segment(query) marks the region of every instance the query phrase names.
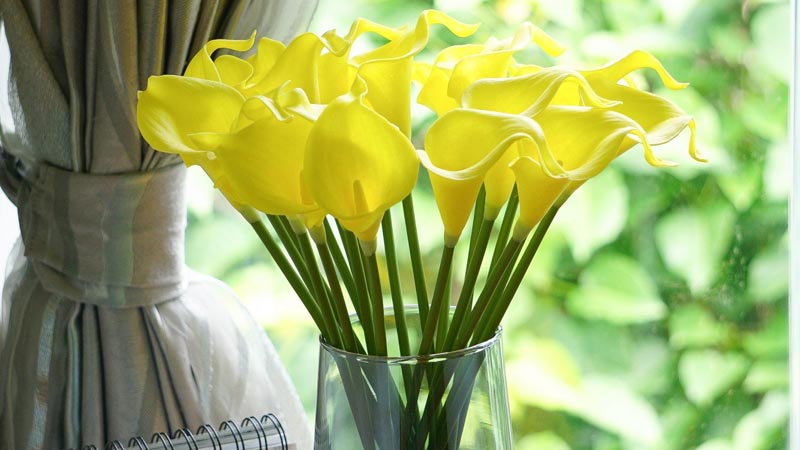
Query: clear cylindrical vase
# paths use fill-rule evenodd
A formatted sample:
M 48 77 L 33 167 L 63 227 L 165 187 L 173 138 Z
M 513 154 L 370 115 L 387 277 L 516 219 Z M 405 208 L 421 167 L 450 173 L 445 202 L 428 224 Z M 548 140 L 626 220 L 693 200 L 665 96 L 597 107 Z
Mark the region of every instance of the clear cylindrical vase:
M 320 346 L 315 434 L 315 450 L 501 450 L 512 449 L 510 423 L 501 336 L 500 330 L 490 339 L 466 349 L 423 356 L 400 356 L 394 311 L 387 307 L 385 318 L 390 356 L 382 357 L 351 353 L 332 347 L 321 339 Z M 418 309 L 408 306 L 405 312 L 411 350 L 417 347 L 421 336 Z

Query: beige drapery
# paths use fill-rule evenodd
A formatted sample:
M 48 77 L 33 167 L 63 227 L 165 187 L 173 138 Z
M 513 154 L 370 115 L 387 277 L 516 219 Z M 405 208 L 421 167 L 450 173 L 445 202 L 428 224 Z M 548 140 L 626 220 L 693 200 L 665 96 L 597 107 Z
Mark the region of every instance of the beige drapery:
M 0 86 L 0 103 L 12 114 L 2 120 L 2 151 L 0 155 L 0 185 L 18 207 L 22 241 L 9 263 L 0 318 L 0 449 L 59 449 L 175 429 L 275 411 L 287 427 L 287 433 L 304 448 L 310 448 L 310 436 L 300 404 L 271 344 L 227 287 L 210 278 L 190 272 L 183 264 L 183 231 L 185 223 L 184 168 L 174 156 L 155 152 L 140 138 L 135 121 L 136 95 L 151 74 L 181 73 L 188 59 L 211 37 L 247 37 L 252 31 L 285 41 L 308 25 L 317 0 L 1 0 L 0 16 L 11 56 L 7 85 Z

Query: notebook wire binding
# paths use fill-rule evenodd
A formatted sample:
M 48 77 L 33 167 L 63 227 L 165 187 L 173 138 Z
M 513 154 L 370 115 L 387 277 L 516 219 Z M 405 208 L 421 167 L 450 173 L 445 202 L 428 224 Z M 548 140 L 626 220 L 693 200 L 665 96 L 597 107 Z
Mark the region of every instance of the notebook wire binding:
M 174 431 L 171 437 L 164 432 L 154 433 L 148 443 L 140 436 L 130 438 L 126 447 L 120 440 L 114 440 L 106 444 L 103 450 L 290 450 L 295 447 L 290 445 L 280 420 L 273 414 L 265 414 L 260 420 L 253 416 L 246 417 L 238 426 L 231 420 L 224 421 L 216 428 L 208 424 L 201 425 L 194 434 L 187 428 L 182 428 Z M 100 450 L 94 445 L 85 445 L 81 450 Z

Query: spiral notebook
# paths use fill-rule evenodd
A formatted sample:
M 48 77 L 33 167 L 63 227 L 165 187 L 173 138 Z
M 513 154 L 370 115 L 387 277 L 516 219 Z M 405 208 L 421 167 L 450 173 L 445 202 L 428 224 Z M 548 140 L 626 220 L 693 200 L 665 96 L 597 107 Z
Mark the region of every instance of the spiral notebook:
M 202 425 L 194 434 L 187 428 L 176 430 L 171 436 L 165 433 L 155 433 L 149 441 L 141 437 L 133 437 L 128 440 L 126 445 L 121 441 L 116 440 L 108 443 L 102 450 L 296 450 L 295 445 L 289 442 L 280 421 L 272 414 L 265 414 L 260 420 L 253 416 L 247 417 L 238 425 L 231 420 L 223 421 L 217 429 L 209 425 Z M 81 450 L 101 450 L 93 445 L 87 445 Z

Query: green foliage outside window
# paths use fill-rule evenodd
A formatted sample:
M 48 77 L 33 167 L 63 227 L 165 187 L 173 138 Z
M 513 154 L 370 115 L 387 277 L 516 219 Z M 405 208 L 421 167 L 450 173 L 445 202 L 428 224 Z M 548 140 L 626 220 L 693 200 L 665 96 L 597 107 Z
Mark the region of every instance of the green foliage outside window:
M 411 22 L 422 9 L 439 8 L 464 21 L 484 23 L 474 39 L 509 35 L 525 16 L 571 48 L 557 63 L 581 60 L 596 66 L 637 48 L 653 52 L 678 79 L 692 83 L 685 91 L 662 93 L 698 119 L 699 145 L 711 162 L 702 166 L 681 159 L 686 140 L 661 147 L 661 157 L 685 162 L 677 169 L 653 171 L 632 151 L 586 185 L 563 207 L 503 325 L 514 433 L 518 450 L 778 450 L 786 447 L 788 408 L 788 262 L 787 207 L 790 148 L 787 139 L 788 84 L 791 66 L 789 1 L 679 0 L 527 0 L 347 1 L 322 0 L 313 29 L 344 28 L 357 15 L 392 25 Z M 315 395 L 317 346 L 312 322 L 244 222 L 214 197 L 203 175 L 191 176 L 190 220 L 187 243 L 189 265 L 229 282 L 264 323 L 312 415 Z M 433 268 L 439 256 L 441 229 L 432 197 L 417 198 L 420 213 L 423 245 Z M 457 43 L 445 32 L 433 37 L 429 55 L 445 44 Z M 420 137 L 431 119 L 420 106 L 414 132 Z M 548 57 L 539 51 L 529 51 L 519 58 L 534 63 Z M 636 81 L 660 90 L 656 79 L 643 72 Z

